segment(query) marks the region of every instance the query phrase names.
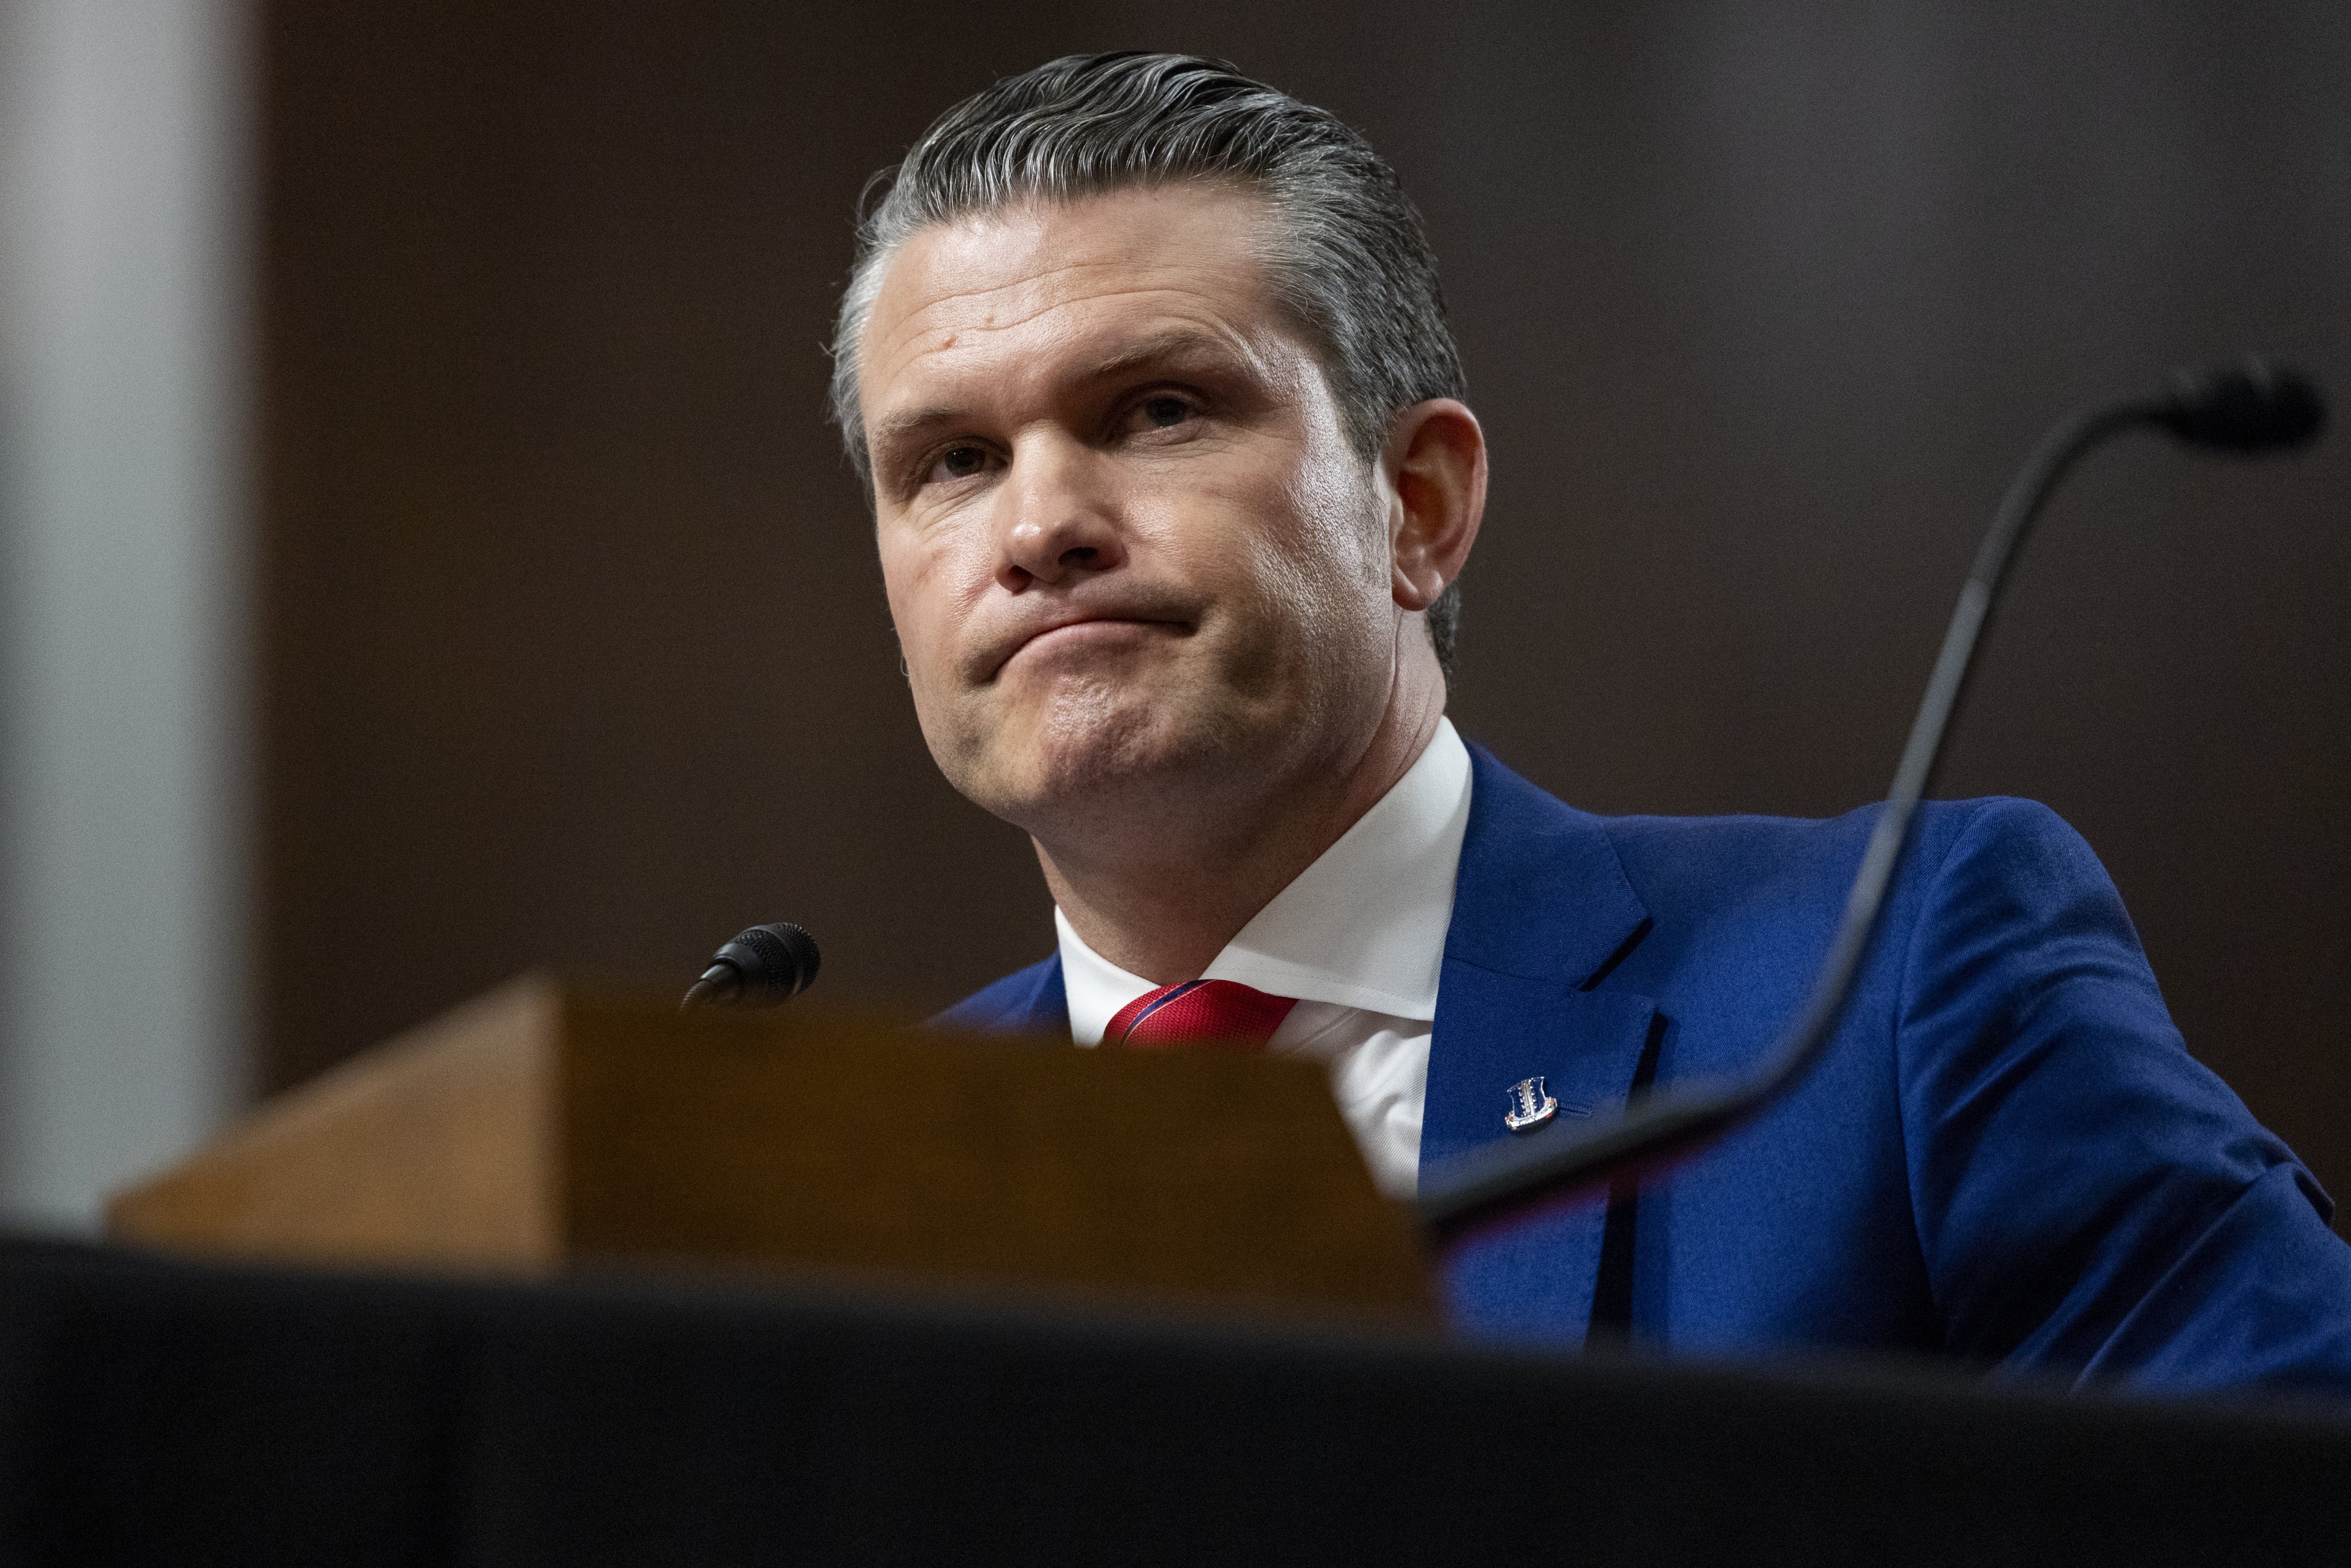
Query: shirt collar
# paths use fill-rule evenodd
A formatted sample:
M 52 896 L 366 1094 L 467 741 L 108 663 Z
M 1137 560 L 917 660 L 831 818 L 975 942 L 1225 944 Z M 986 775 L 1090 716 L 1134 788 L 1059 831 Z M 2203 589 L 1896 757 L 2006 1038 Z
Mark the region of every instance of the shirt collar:
M 1259 912 L 1207 967 L 1203 977 L 1236 980 L 1276 995 L 1335 1004 L 1407 1019 L 1432 1021 L 1471 792 L 1470 756 L 1448 720 L 1441 717 L 1436 735 L 1410 768 L 1353 826 Z M 1072 1038 L 1083 1045 L 1098 1042 L 1109 1020 L 1123 1006 L 1156 987 L 1111 964 L 1086 946 L 1057 907 L 1055 915 Z

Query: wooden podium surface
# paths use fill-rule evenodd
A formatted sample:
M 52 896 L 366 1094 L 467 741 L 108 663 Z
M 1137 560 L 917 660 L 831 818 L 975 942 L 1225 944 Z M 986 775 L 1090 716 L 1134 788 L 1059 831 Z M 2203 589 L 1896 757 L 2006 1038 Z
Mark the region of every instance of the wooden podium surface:
M 2351 1563 L 2351 1421 L 2338 1412 L 2061 1396 L 1910 1365 L 1745 1372 L 1450 1343 L 1433 1333 L 1426 1269 L 1404 1215 L 1376 1197 L 1313 1065 L 918 1035 L 813 1011 L 680 1019 L 664 1003 L 527 978 L 285 1098 L 185 1165 L 120 1196 L 111 1219 L 131 1249 L 0 1243 L 0 1562 L 37 1564 L 868 1563 L 1344 1563 L 2283 1564 Z M 647 1259 L 735 1270 L 725 1278 L 577 1267 Z
M 799 1005 L 767 1012 L 677 1014 L 674 1002 L 528 976 L 283 1096 L 212 1147 L 113 1200 L 109 1229 L 120 1239 L 186 1252 L 277 1260 L 541 1273 L 582 1261 L 654 1259 L 731 1267 L 769 1265 L 1196 1301 L 1343 1312 L 1434 1322 L 1431 1280 L 1407 1215 L 1375 1192 L 1317 1063 L 1206 1052 L 1102 1052 L 1038 1040 L 942 1036 Z

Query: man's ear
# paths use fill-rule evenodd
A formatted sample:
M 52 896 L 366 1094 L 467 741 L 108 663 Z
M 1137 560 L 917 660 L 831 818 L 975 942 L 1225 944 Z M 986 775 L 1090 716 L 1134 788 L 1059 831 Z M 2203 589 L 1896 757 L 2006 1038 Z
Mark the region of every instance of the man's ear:
M 1393 598 L 1399 607 L 1413 613 L 1425 611 L 1460 572 L 1476 540 L 1486 497 L 1488 465 L 1483 433 L 1474 413 L 1458 399 L 1427 400 L 1405 410 L 1393 422 L 1381 460 L 1392 498 L 1389 510 Z

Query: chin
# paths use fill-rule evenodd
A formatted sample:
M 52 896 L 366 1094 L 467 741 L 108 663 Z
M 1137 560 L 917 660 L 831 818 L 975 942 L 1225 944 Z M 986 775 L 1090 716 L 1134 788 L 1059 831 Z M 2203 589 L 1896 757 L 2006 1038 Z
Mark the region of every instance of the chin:
M 1232 768 L 1235 734 L 1203 706 L 1157 694 L 1099 688 L 1061 695 L 1026 721 L 994 726 L 957 788 L 976 803 L 1041 837 L 1049 836 L 1052 823 L 1104 810 L 1134 810 L 1167 791 L 1195 791 L 1203 774 Z

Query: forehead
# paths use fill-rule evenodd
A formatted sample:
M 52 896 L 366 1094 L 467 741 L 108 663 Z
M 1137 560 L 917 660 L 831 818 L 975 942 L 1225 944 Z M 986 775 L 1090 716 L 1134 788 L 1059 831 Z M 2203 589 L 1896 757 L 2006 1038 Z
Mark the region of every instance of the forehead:
M 860 393 L 869 423 L 918 382 L 1013 373 L 1074 353 L 1113 352 L 1123 340 L 1176 333 L 1206 335 L 1252 359 L 1279 330 L 1259 258 L 1270 215 L 1261 197 L 1231 187 L 1188 185 L 1122 191 L 1070 203 L 1032 203 L 925 228 L 908 239 L 892 259 L 864 329 L 860 355 Z

